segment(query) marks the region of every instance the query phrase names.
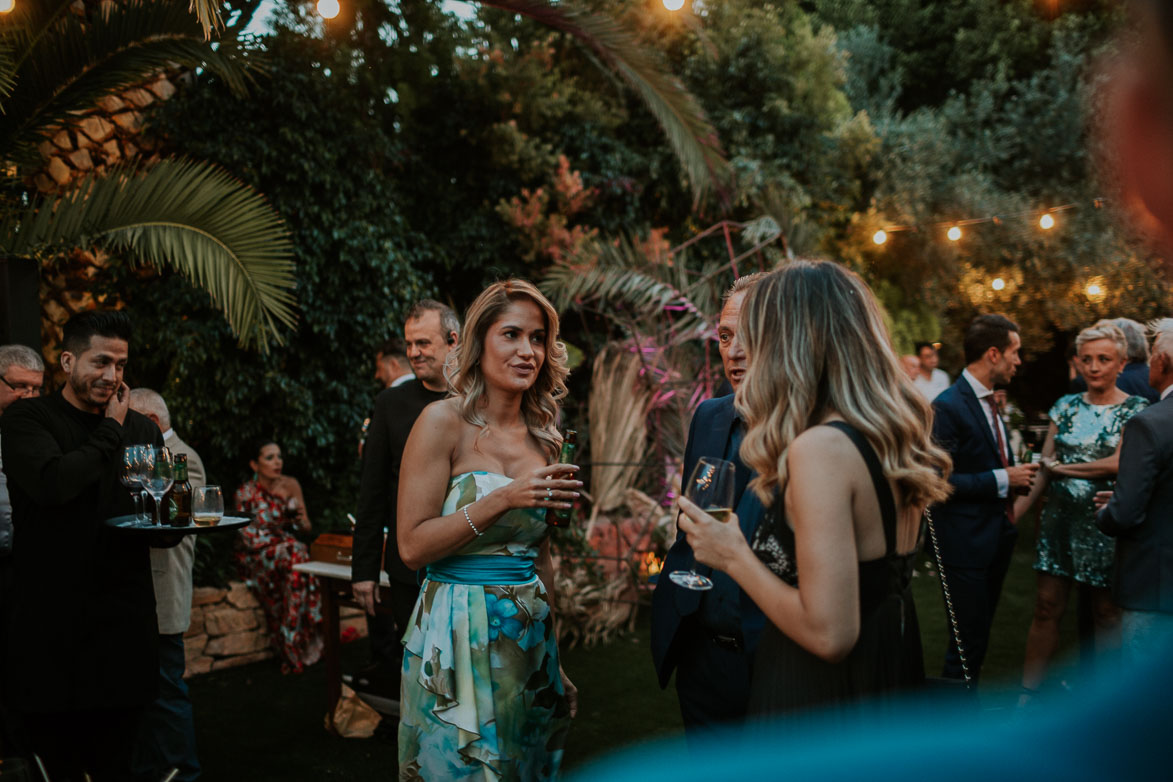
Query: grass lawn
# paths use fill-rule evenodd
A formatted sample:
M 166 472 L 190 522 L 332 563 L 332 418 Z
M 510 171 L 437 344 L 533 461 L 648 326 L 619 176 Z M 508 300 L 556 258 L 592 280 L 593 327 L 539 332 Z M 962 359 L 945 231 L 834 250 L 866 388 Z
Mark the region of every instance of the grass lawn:
M 225 782 L 347 779 L 356 782 L 395 779 L 397 761 L 394 743 L 388 739 L 350 740 L 333 737 L 323 729 L 325 679 L 320 663 L 300 676 L 281 676 L 276 663 L 268 662 L 197 677 L 190 682 L 196 713 L 197 735 L 205 779 Z M 656 684 L 648 651 L 649 620 L 645 609 L 634 634 L 601 647 L 569 649 L 564 656 L 565 669 L 581 690 L 581 709 L 567 746 L 565 768 L 570 769 L 603 752 L 682 730 L 673 688 L 661 692 Z M 1010 705 L 1020 675 L 1024 643 L 1034 601 L 1033 546 L 1032 529 L 1024 528 L 998 611 L 983 680 L 983 702 L 988 708 Z M 914 585 L 930 675 L 940 671 L 947 631 L 937 579 L 922 573 Z M 344 646 L 344 670 L 358 668 L 366 653 L 365 641 Z M 1069 654 L 1057 666 L 1053 680 L 1073 681 L 1078 671 Z M 1074 648 L 1074 613 L 1066 619 L 1064 646 L 1069 651 Z

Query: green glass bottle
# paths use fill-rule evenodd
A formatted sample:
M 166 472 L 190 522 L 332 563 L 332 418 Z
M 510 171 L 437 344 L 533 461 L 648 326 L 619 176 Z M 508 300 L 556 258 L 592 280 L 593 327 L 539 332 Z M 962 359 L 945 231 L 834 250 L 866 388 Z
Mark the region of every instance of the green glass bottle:
M 169 523 L 171 527 L 186 527 L 192 524 L 191 512 L 193 491 L 188 476 L 187 454 L 177 454 L 175 458 L 174 471 L 174 481 L 168 497 Z
M 573 508 L 547 508 L 546 523 L 550 526 L 560 528 L 569 528 L 573 514 Z M 567 430 L 564 439 L 558 463 L 572 464 L 577 445 L 577 430 Z M 563 473 L 553 476 L 560 479 L 570 477 L 572 473 Z

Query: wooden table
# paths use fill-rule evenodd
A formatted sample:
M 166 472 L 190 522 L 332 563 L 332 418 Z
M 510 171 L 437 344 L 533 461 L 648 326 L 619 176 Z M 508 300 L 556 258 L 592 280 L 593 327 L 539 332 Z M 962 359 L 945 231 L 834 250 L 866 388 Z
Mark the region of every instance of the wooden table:
M 311 561 L 294 565 L 293 570 L 319 578 L 323 595 L 324 643 L 323 656 L 326 668 L 327 714 L 332 717 L 337 703 L 341 696 L 340 625 L 339 606 L 346 605 L 361 607 L 353 598 L 351 587 L 352 572 L 350 565 Z M 380 601 L 376 605 L 377 612 L 390 614 L 390 602 L 389 581 L 386 573 L 380 572 Z

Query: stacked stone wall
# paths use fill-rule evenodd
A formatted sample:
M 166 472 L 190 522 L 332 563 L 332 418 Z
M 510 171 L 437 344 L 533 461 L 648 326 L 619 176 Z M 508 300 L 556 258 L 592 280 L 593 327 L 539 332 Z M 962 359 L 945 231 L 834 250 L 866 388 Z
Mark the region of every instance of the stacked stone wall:
M 270 659 L 274 656 L 264 614 L 256 597 L 243 582 L 231 582 L 228 589 L 197 587 L 193 591 L 191 623 L 184 637 L 186 660 L 185 677 Z M 357 638 L 366 636 L 366 624 L 361 609 L 345 606 L 340 608 L 341 631 L 344 638 Z

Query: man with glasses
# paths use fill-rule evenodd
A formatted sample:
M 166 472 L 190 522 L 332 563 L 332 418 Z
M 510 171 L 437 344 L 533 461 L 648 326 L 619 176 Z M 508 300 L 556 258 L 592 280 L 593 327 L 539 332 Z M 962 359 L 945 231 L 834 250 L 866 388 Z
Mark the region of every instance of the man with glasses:
M 35 350 L 23 345 L 0 345 L 0 414 L 16 400 L 40 395 L 44 379 L 44 365 L 41 357 Z M 7 569 L 5 563 L 11 553 L 12 543 L 11 509 L 6 479 L 3 472 L 3 461 L 0 457 L 0 602 L 7 592 Z
M 38 352 L 24 345 L 2 345 L 0 349 L 0 415 L 15 401 L 40 395 L 44 377 L 44 367 L 42 359 Z M 10 561 L 12 546 L 11 506 L 2 458 L 0 458 L 0 670 L 4 669 L 6 662 L 8 620 L 12 605 L 12 572 Z M 3 737 L 0 741 L 0 755 L 5 754 L 10 741 L 7 715 L 3 716 Z M 0 690 L 0 704 L 4 704 L 3 690 Z

